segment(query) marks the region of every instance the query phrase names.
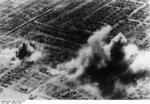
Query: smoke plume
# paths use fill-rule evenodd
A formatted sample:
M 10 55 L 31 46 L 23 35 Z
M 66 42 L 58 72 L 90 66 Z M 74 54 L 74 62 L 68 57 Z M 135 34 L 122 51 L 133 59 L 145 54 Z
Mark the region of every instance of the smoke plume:
M 94 92 L 96 87 L 99 91 L 99 96 L 105 99 L 129 99 L 133 88 L 139 88 L 138 86 L 143 85 L 139 83 L 141 83 L 145 81 L 144 79 L 149 76 L 150 67 L 150 63 L 149 59 L 150 57 L 150 53 L 149 49 L 145 50 L 140 50 L 136 45 L 131 43 L 129 45 L 128 41 L 122 33 L 118 33 L 110 42 L 111 43 L 107 44 L 104 41 L 108 34 L 111 34 L 112 27 L 110 26 L 106 26 L 102 28 L 102 29 L 95 32 L 93 34 L 88 40 L 87 42 L 87 46 L 83 47 L 78 53 L 78 57 L 68 62 L 58 65 L 58 69 L 63 69 L 67 70 L 67 75 L 68 79 L 75 80 L 77 81 L 80 86 L 90 85 L 90 90 L 92 90 L 91 86 L 93 86 L 93 91 L 89 92 Z

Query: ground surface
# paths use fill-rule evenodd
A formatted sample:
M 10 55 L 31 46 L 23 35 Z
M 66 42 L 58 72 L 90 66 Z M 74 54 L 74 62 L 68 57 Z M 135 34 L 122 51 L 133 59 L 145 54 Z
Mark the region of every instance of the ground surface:
M 13 44 L 19 43 L 23 40 L 30 40 L 36 42 L 36 44 L 42 47 L 47 54 L 45 59 L 40 62 L 41 66 L 37 63 L 30 66 L 30 63 L 21 63 L 26 65 L 23 65 L 18 68 L 7 68 L 2 71 L 0 75 L 0 99 L 96 99 L 100 99 L 95 96 L 89 95 L 85 92 L 81 90 L 77 89 L 72 89 L 63 84 L 56 83 L 55 76 L 59 76 L 61 80 L 61 76 L 60 76 L 51 72 L 47 73 L 43 73 L 38 70 L 42 69 L 46 65 L 50 65 L 54 68 L 56 64 L 64 62 L 76 56 L 76 52 L 81 46 L 85 44 L 89 36 L 96 30 L 107 24 L 111 25 L 113 29 L 107 40 L 108 41 L 113 37 L 119 32 L 122 32 L 128 38 L 132 38 L 132 41 L 142 47 L 148 46 L 144 37 L 145 35 L 145 30 L 147 30 L 150 24 L 150 8 L 146 0 L 2 0 L 0 3 L 0 38 L 1 47 L 7 47 Z M 13 80 L 14 76 L 18 76 L 17 78 Z M 26 74 L 22 72 L 26 70 Z M 136 39 L 141 39 L 140 42 Z

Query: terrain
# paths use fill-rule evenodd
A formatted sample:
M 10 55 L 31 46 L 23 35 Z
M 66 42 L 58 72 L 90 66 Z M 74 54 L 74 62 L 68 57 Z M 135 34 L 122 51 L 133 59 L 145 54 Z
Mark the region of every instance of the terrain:
M 149 38 L 145 37 L 149 33 L 150 17 L 150 8 L 148 0 L 2 0 L 0 3 L 0 63 L 0 99 L 23 99 L 21 100 L 31 99 L 33 100 L 38 99 L 102 99 L 102 97 L 90 93 L 86 91 L 82 88 L 74 88 L 71 82 L 67 82 L 65 78 L 62 74 L 65 71 L 56 70 L 57 65 L 68 61 L 77 56 L 77 51 L 87 43 L 87 39 L 97 30 L 101 29 L 104 25 L 111 25 L 113 28 L 106 40 L 107 43 L 121 31 L 127 39 L 141 48 L 144 49 L 149 47 Z M 131 95 L 129 98 L 131 99 L 136 97 Z

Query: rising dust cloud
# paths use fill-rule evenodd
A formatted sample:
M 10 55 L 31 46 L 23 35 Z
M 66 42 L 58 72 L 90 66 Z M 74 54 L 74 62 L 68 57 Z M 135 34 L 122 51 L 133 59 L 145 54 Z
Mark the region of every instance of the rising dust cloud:
M 78 51 L 78 56 L 74 59 L 65 63 L 58 65 L 57 69 L 63 69 L 67 70 L 67 75 L 68 79 L 73 81 L 81 87 L 89 92 L 99 96 L 100 98 L 105 99 L 132 99 L 149 98 L 149 93 L 150 79 L 149 75 L 150 69 L 150 53 L 149 49 L 145 50 L 140 50 L 136 45 L 132 43 L 128 43 L 126 38 L 125 37 L 122 33 L 118 33 L 111 41 L 108 45 L 104 41 L 107 35 L 111 34 L 112 27 L 110 26 L 106 26 L 101 29 L 93 33 L 93 34 L 87 41 L 87 46 L 84 47 Z M 138 92 L 142 91 L 142 93 Z

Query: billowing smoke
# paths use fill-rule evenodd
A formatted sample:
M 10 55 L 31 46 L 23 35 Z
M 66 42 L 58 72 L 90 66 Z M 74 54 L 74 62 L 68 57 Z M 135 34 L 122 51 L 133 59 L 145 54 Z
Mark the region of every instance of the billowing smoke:
M 29 42 L 25 41 L 27 42 L 24 42 L 18 46 L 17 45 L 10 48 L 9 45 L 7 48 L 1 49 L 0 50 L 0 71 L 1 71 L 6 68 L 15 68 L 21 65 L 21 63 L 30 62 L 36 63 L 38 61 L 42 58 L 43 58 L 43 54 L 42 51 L 39 50 L 33 43 Z
M 22 43 L 16 52 L 16 57 L 21 60 L 32 61 L 37 61 L 41 58 L 43 57 L 42 54 L 42 52 L 36 48 L 38 47 L 34 46 L 36 45 L 31 42 L 25 41 L 27 42 Z
M 96 89 L 100 90 L 99 91 L 99 96 L 105 99 L 120 99 L 122 98 L 127 99 L 131 98 L 131 95 L 135 93 L 135 92 L 137 88 L 138 90 L 139 86 L 144 86 L 146 85 L 142 84 L 139 83 L 144 83 L 146 76 L 148 80 L 149 77 L 150 65 L 150 52 L 147 48 L 147 50 L 141 50 L 134 44 L 128 44 L 127 40 L 123 34 L 121 33 L 116 34 L 116 36 L 111 40 L 109 44 L 106 44 L 104 41 L 108 34 L 111 34 L 112 27 L 110 26 L 106 26 L 101 29 L 101 30 L 97 31 L 90 37 L 89 38 L 87 42 L 88 44 L 80 50 L 79 49 L 78 57 L 70 61 L 60 65 L 58 65 L 58 69 L 62 69 L 63 68 L 67 71 L 67 75 L 68 79 L 75 80 L 80 85 L 78 86 L 83 86 L 87 85 L 85 90 L 91 90 L 88 92 L 98 92 Z M 91 86 L 93 86 L 93 91 L 92 90 Z M 135 95 L 137 96 L 137 92 Z

